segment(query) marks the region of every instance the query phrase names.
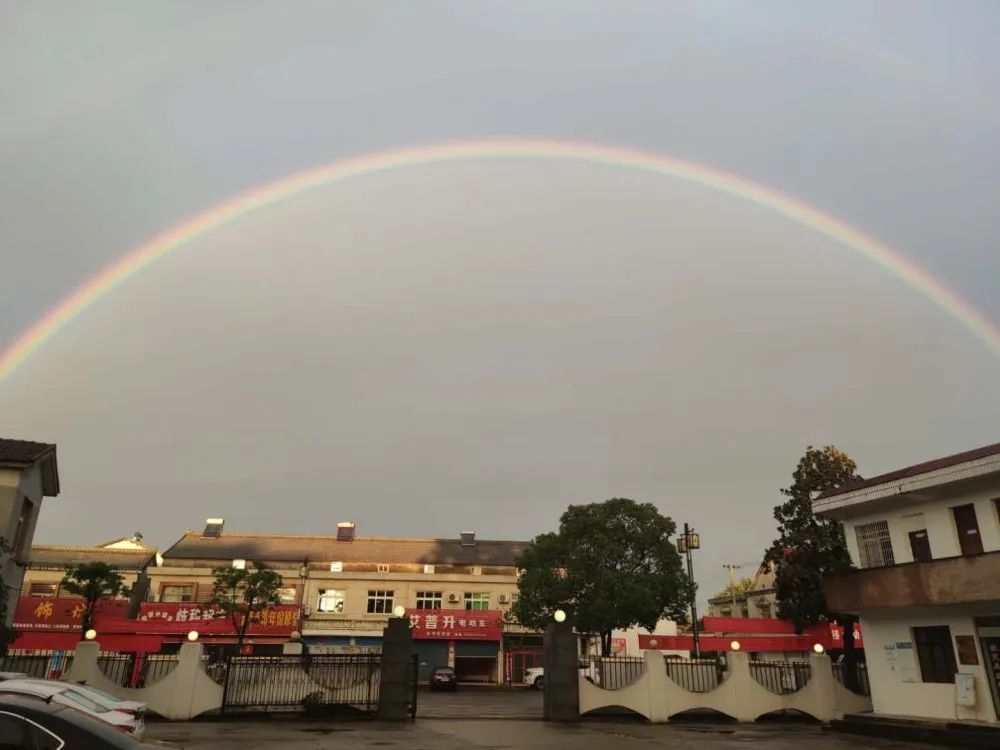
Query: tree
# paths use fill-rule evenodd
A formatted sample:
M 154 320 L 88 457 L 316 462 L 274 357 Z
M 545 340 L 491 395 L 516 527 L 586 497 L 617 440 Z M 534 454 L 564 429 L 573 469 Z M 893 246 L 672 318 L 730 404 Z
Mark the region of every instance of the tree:
M 237 634 L 237 650 L 242 652 L 242 646 L 248 629 L 255 615 L 267 608 L 280 602 L 281 576 L 262 562 L 255 561 L 250 568 L 219 567 L 213 568 L 214 583 L 212 603 L 224 612 L 225 616 L 229 617 Z
M 852 569 L 852 565 L 841 526 L 837 521 L 813 516 L 812 499 L 816 493 L 839 487 L 848 482 L 860 479 L 855 462 L 845 453 L 831 445 L 819 449 L 809 446 L 794 472 L 791 486 L 780 491 L 789 499 L 774 508 L 774 516 L 778 524 L 778 537 L 766 552 L 765 561 L 776 565 L 775 587 L 780 617 L 793 621 L 797 633 L 818 621 L 839 619 L 844 626 L 845 672 L 849 687 L 856 687 L 853 629 L 856 617 L 830 613 L 822 588 L 822 579 L 828 575 Z
M 517 566 L 522 571 L 519 581 L 519 597 L 512 610 L 514 618 L 523 625 L 540 629 L 551 623 L 555 611 L 562 609 L 579 632 L 599 634 L 603 656 L 610 653 L 612 631 L 640 625 L 652 631 L 663 616 L 684 622 L 693 586 L 684 572 L 680 556 L 670 538 L 676 531 L 675 522 L 659 513 L 654 505 L 616 497 L 601 503 L 569 507 L 561 518 L 558 532 L 542 534 L 518 557 Z
M 17 630 L 11 626 L 6 625 L 7 619 L 9 590 L 0 576 L 0 657 L 6 656 L 11 643 L 16 640 L 19 634 Z M 5 538 L 0 537 L 0 556 L 5 557 L 13 552 L 12 548 Z
M 744 595 L 752 589 L 754 579 L 749 577 L 744 577 L 732 584 L 728 584 L 724 589 L 715 594 L 713 598 L 730 597 L 734 594 L 739 597 Z
M 82 597 L 84 601 L 84 607 L 81 616 L 81 641 L 85 638 L 86 632 L 93 627 L 96 608 L 102 598 L 115 598 L 128 595 L 129 591 L 119 573 L 108 564 L 101 562 L 81 563 L 70 568 L 61 583 L 62 589 L 72 594 Z

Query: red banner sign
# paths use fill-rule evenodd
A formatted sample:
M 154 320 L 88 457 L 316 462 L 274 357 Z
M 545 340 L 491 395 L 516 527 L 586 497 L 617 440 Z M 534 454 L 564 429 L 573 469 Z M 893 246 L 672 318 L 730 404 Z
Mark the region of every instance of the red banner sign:
M 433 610 L 410 609 L 405 612 L 410 621 L 412 635 L 416 639 L 458 640 L 499 641 L 501 637 L 502 613 L 497 611 Z
M 83 599 L 71 597 L 34 597 L 29 596 L 19 598 L 16 606 L 13 625 L 17 630 L 34 631 L 42 630 L 53 631 L 80 631 L 85 606 Z M 108 599 L 97 603 L 95 611 L 95 627 L 105 620 L 127 618 L 129 604 L 128 600 Z
M 222 633 L 235 632 L 232 621 L 217 605 L 188 603 L 142 603 L 138 618 L 139 622 L 164 624 L 166 632 L 177 632 L 191 630 L 208 633 Z M 286 635 L 297 629 L 299 618 L 299 607 L 294 605 L 274 605 L 252 615 L 248 634 L 255 635 L 275 634 Z

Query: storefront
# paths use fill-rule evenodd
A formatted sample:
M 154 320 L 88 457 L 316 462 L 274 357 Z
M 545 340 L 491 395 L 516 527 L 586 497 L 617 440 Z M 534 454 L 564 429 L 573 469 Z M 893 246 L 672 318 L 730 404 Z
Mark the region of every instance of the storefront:
M 543 639 L 541 635 L 518 634 L 508 634 L 504 636 L 503 645 L 504 667 L 503 674 L 503 681 L 509 684 L 523 684 L 525 671 L 533 667 L 543 666 Z
M 459 682 L 489 684 L 495 684 L 501 681 L 500 657 L 502 613 L 497 611 L 435 610 L 414 610 L 407 610 L 414 641 L 414 650 L 418 657 L 420 681 L 426 681 L 435 667 L 447 666 L 455 669 Z

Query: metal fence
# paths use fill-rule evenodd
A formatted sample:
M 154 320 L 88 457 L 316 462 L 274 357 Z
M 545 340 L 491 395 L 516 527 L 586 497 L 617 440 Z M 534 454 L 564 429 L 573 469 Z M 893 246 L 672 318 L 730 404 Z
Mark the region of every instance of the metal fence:
M 871 696 L 870 686 L 867 668 L 864 663 L 857 663 L 857 688 L 856 693 L 865 696 Z M 847 688 L 845 665 L 844 663 L 835 663 L 831 665 L 835 679 Z
M 223 682 L 224 691 L 222 711 L 311 711 L 327 709 L 335 706 L 350 707 L 371 714 L 377 709 L 379 695 L 381 658 L 379 654 L 365 654 L 254 656 L 233 656 L 228 659 Z
M 72 663 L 73 653 L 59 650 L 11 649 L 0 661 L 0 671 L 12 673 L 25 674 L 31 677 L 38 678 L 62 677 L 69 669 Z
M 99 652 L 97 661 L 101 671 L 109 680 L 122 687 L 128 687 L 132 686 L 136 669 L 136 652 Z
M 725 680 L 726 672 L 726 665 L 724 661 L 713 659 L 689 659 L 665 656 L 664 661 L 667 674 L 670 679 L 681 687 L 691 692 L 700 693 L 709 692 L 715 689 Z
M 751 661 L 749 667 L 751 676 L 760 684 L 773 693 L 780 695 L 796 692 L 806 685 L 811 675 L 811 667 L 809 663 L 803 662 L 781 662 Z
M 166 654 L 152 654 L 146 653 L 142 658 L 134 679 L 135 687 L 141 688 L 154 684 L 168 675 L 175 669 L 178 663 L 178 656 Z
M 629 686 L 641 678 L 645 671 L 645 663 L 642 657 L 600 657 L 591 662 L 584 661 L 580 663 L 580 676 L 605 689 L 612 690 L 620 689 Z

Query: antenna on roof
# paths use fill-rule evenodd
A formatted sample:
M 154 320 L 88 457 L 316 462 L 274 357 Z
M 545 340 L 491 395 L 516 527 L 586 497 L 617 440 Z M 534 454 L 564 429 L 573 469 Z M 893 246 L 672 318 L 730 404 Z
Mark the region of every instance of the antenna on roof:
M 220 518 L 208 518 L 203 532 L 203 537 L 216 538 L 220 537 L 224 526 L 224 519 Z

